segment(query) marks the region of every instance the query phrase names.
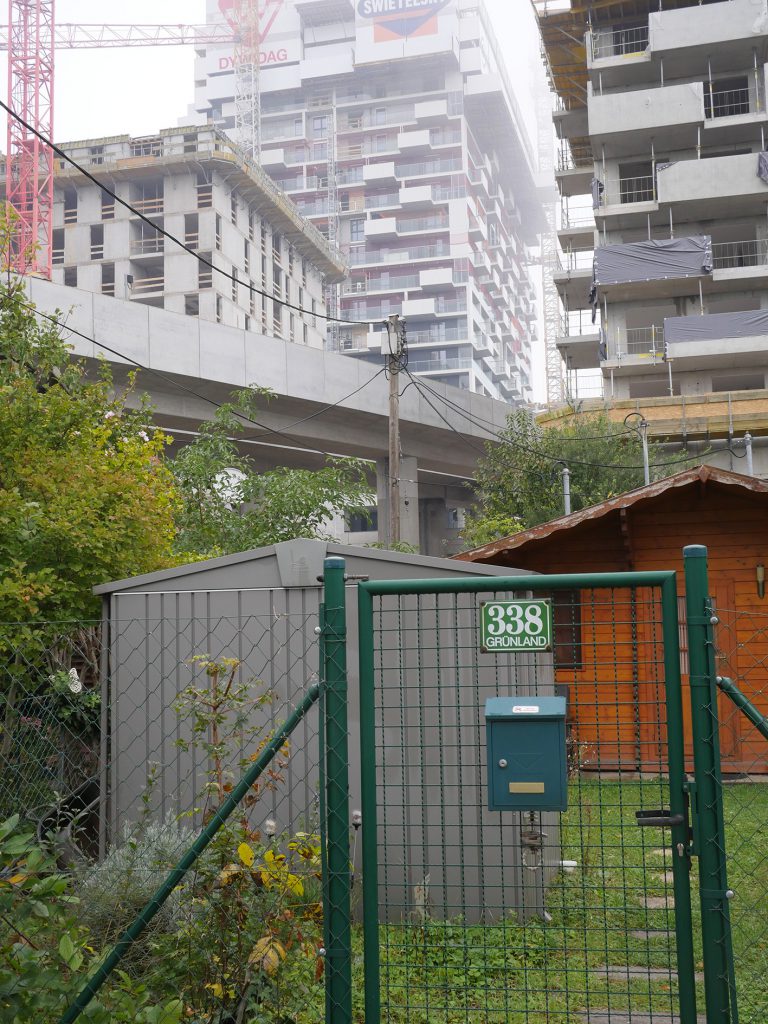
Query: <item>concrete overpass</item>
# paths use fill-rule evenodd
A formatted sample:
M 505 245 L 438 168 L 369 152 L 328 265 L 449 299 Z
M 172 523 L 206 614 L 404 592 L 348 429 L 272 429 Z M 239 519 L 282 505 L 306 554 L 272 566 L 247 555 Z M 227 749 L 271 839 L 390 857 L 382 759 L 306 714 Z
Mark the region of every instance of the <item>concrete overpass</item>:
M 27 287 L 31 300 L 46 314 L 58 313 L 70 328 L 125 355 L 125 360 L 71 333 L 62 332 L 77 354 L 94 361 L 103 355 L 113 364 L 116 381 L 123 381 L 132 367 L 131 358 L 148 369 L 139 374 L 139 390 L 149 393 L 157 422 L 183 444 L 215 410 L 211 402 L 226 402 L 234 389 L 256 384 L 273 390 L 275 397 L 264 404 L 258 416 L 261 426 L 244 429 L 243 442 L 258 468 L 286 465 L 316 468 L 324 462 L 323 452 L 365 458 L 376 464 L 379 499 L 379 527 L 385 537 L 387 509 L 388 382 L 378 365 L 131 302 L 29 278 Z M 485 423 L 500 431 L 511 408 L 506 404 L 440 384 L 431 385 L 478 424 L 433 398 L 437 412 L 405 377 L 401 404 L 403 539 L 420 545 L 425 554 L 440 554 L 458 549 L 457 518 L 449 512 L 466 506 L 472 499 L 465 483 L 472 478 L 488 434 Z

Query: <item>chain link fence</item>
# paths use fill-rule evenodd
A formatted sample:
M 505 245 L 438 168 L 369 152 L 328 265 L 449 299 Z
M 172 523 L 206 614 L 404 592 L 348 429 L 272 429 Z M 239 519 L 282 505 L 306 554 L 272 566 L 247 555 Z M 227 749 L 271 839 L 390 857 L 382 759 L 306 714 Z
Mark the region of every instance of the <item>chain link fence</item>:
M 721 786 L 723 800 L 728 883 L 733 893 L 729 906 L 739 1021 L 743 1024 L 761 1024 L 768 1019 L 768 991 L 765 981 L 768 964 L 768 918 L 765 913 L 768 896 L 768 738 L 724 692 L 719 692 L 714 712 L 719 724 L 720 744 L 724 762 Z M 738 609 L 715 601 L 712 610 L 717 619 L 714 631 L 716 670 L 719 676 L 732 680 L 739 692 L 761 716 L 768 716 L 768 612 Z M 732 601 L 733 595 L 724 595 L 724 602 Z
M 323 872 L 325 850 L 321 812 L 323 739 L 317 701 L 320 661 L 318 605 L 296 610 L 275 604 L 218 616 L 209 604 L 204 614 L 127 617 L 119 607 L 107 622 L 0 625 L 0 822 L 15 813 L 21 818 L 11 838 L 0 839 L 0 901 L 16 899 L 0 919 L 0 947 L 10 950 L 10 972 L 0 966 L 0 1019 L 58 1021 L 83 982 L 136 919 L 203 829 L 220 825 L 217 816 L 242 777 L 279 742 L 261 774 L 132 944 L 127 946 L 89 1011 L 95 1020 L 164 1022 L 321 1022 L 325 1018 Z M 25 954 L 39 959 L 37 989 L 48 965 L 59 973 L 42 1007 L 22 966 Z M 34 888 L 58 876 L 70 908 L 49 908 Z M 22 907 L 35 903 L 51 924 L 31 918 L 22 929 Z M 49 854 L 39 866 L 31 850 L 40 841 Z M 293 733 L 283 738 L 281 728 L 291 718 Z

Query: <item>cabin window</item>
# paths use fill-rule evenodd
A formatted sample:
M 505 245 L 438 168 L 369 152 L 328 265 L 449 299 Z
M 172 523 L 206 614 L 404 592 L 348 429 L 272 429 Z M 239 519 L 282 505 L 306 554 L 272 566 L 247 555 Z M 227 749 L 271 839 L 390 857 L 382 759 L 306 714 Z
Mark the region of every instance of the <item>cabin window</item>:
M 578 590 L 557 591 L 553 596 L 553 610 L 554 642 L 553 646 L 554 664 L 556 669 L 579 669 L 583 668 L 581 595 Z

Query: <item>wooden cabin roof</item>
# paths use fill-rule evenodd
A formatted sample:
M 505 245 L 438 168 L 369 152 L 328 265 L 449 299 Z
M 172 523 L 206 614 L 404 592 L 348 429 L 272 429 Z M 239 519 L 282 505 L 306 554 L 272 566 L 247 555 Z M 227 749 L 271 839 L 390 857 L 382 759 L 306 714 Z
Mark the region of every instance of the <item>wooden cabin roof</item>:
M 482 546 L 453 556 L 461 560 L 481 562 L 493 561 L 519 550 L 527 545 L 579 527 L 643 503 L 654 501 L 669 493 L 695 487 L 702 488 L 712 487 L 760 497 L 768 494 L 768 481 L 744 475 L 707 465 L 702 465 L 624 493 L 569 515 L 563 516 Z

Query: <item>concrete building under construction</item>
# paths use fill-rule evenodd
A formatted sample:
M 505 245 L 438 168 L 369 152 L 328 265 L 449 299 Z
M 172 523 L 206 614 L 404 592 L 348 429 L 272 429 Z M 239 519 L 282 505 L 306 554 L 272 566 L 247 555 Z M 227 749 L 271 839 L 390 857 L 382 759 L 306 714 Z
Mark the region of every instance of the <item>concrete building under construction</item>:
M 512 402 L 531 398 L 531 347 L 536 335 L 535 296 L 528 269 L 541 224 L 541 209 L 535 188 L 533 151 L 482 0 L 387 0 L 285 0 L 262 13 L 259 86 L 260 162 L 277 184 L 342 252 L 350 265 L 350 278 L 330 301 L 342 317 L 363 323 L 331 331 L 329 341 L 338 351 L 378 360 L 385 334 L 381 322 L 388 314 L 399 313 L 407 319 L 411 369 L 439 381 Z M 234 134 L 237 120 L 234 59 L 231 47 L 211 46 L 197 55 L 195 103 L 189 121 L 210 121 Z M 232 16 L 227 0 L 208 0 L 209 24 Z
M 64 144 L 64 151 L 133 208 L 127 209 L 62 159 L 56 166 L 53 243 L 53 282 L 180 313 L 321 349 L 325 339 L 325 286 L 344 280 L 346 269 L 337 252 L 259 167 L 252 164 L 229 138 L 212 126 L 169 129 L 149 138 L 121 136 Z M 193 249 L 187 253 L 137 215 L 142 214 Z M 195 253 L 226 273 L 218 274 Z M 288 309 L 278 299 L 307 311 Z
M 657 400 L 664 395 L 683 404 L 728 393 L 728 423 L 718 423 L 717 432 L 755 426 L 739 412 L 742 404 L 768 387 L 768 175 L 766 87 L 767 83 L 768 15 L 765 4 L 747 0 L 723 0 L 701 4 L 699 0 L 535 0 L 558 107 L 554 116 L 561 147 L 557 178 L 565 204 L 560 236 L 564 256 L 555 277 L 564 310 L 558 345 L 569 370 L 600 370 L 607 400 Z M 568 213 L 590 194 L 595 223 Z

